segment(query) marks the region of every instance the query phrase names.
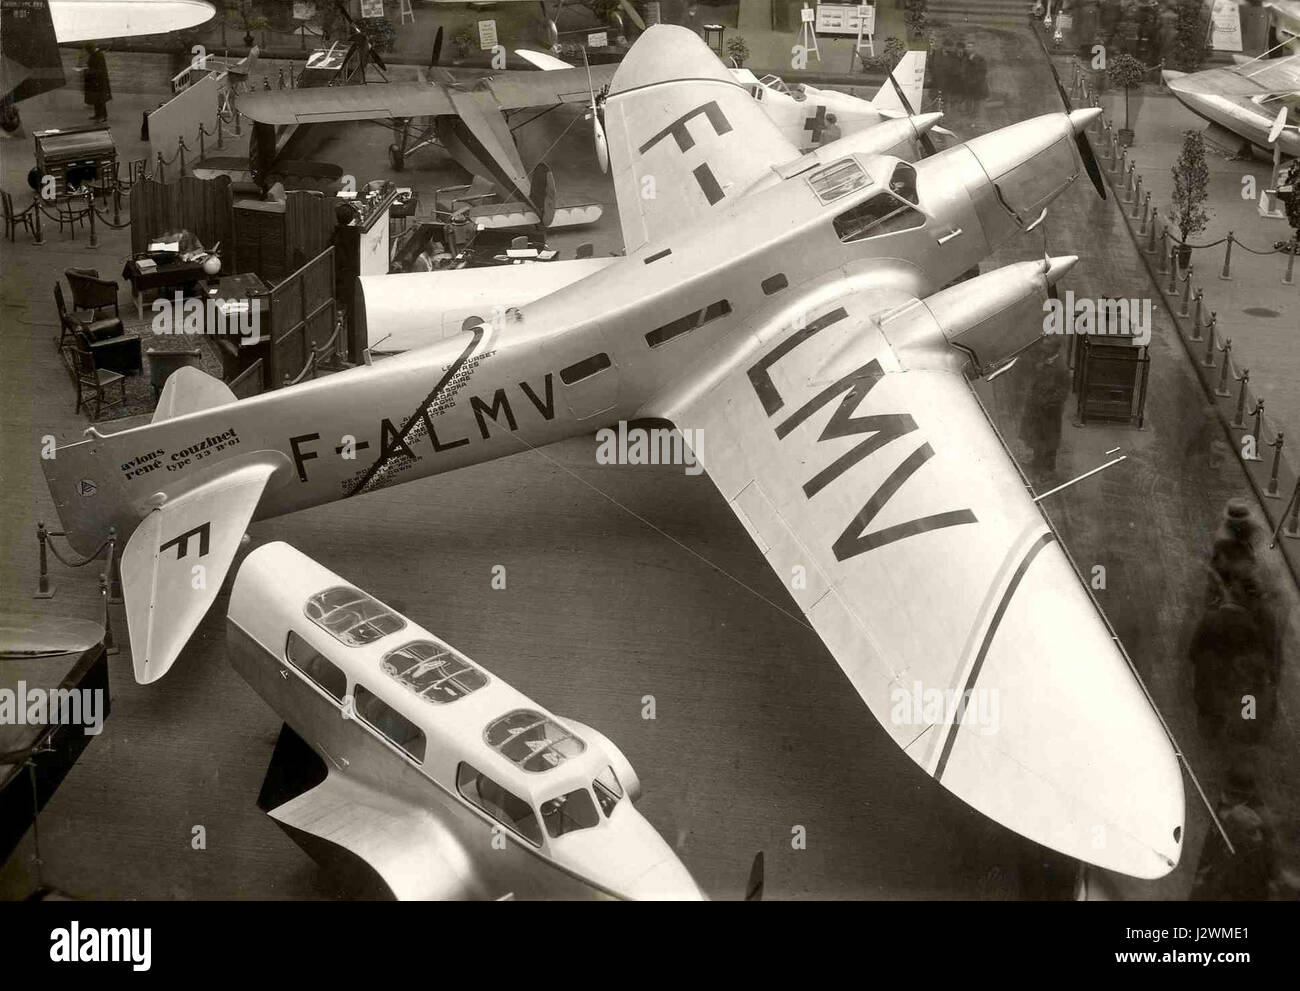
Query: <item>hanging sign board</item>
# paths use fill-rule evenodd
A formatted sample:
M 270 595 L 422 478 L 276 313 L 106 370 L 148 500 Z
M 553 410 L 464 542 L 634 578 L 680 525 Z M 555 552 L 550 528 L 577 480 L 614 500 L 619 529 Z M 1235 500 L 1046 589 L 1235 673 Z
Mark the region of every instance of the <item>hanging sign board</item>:
M 361 0 L 361 14 L 363 18 L 382 18 L 384 15 L 383 0 Z

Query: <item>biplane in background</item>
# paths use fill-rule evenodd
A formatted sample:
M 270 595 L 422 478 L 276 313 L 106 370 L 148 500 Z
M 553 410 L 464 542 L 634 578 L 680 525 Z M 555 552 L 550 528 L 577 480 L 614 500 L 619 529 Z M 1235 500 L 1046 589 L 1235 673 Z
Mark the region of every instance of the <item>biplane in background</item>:
M 1184 840 L 1184 793 L 1177 754 L 1135 671 L 973 392 L 971 380 L 994 374 L 1043 336 L 1042 300 L 1077 260 L 1067 256 L 1012 263 L 959 282 L 979 262 L 1039 226 L 1050 204 L 1086 172 L 1102 194 L 1101 173 L 1085 132 L 1102 111 L 1064 107 L 909 161 L 861 151 L 873 128 L 801 154 L 696 34 L 657 24 L 638 39 L 615 73 L 604 107 L 610 162 L 626 254 L 579 281 L 422 349 L 244 400 L 200 370 L 185 367 L 168 378 L 154 423 L 61 446 L 41 464 L 70 543 L 82 555 L 94 551 L 111 525 L 126 543 L 120 568 L 136 679 L 146 684 L 166 674 L 216 597 L 250 523 L 569 439 L 640 417 L 667 420 L 705 442 L 694 453 L 799 610 L 885 732 L 925 775 L 995 821 L 1068 856 L 1140 878 L 1159 878 L 1177 866 Z M 970 719 L 974 699 L 998 699 L 997 726 Z

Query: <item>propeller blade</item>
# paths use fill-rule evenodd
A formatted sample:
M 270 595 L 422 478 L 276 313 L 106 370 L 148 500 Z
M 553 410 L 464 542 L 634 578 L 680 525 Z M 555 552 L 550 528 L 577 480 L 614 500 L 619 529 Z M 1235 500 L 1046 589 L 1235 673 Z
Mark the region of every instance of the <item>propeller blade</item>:
M 1275 143 L 1286 126 L 1288 108 L 1284 104 L 1280 109 L 1268 134 L 1268 143 L 1271 145 Z
M 908 116 L 916 116 L 917 112 L 912 106 L 906 95 L 891 70 L 887 76 Z M 918 137 L 926 158 L 937 154 L 937 149 L 928 133 L 923 133 Z
M 439 64 L 443 42 L 443 26 L 440 25 L 436 32 L 433 44 L 430 65 L 431 68 Z
M 760 850 L 756 855 L 752 863 L 745 894 L 745 901 L 762 901 L 765 881 L 764 854 Z
M 1100 198 L 1107 199 L 1101 169 L 1086 133 L 1086 129 L 1080 128 L 1075 131 L 1075 142 L 1085 169 Z M 1073 113 L 1074 108 L 1067 91 L 1063 85 L 1056 67 L 1040 34 L 1033 32 L 1047 63 L 1063 106 L 1067 114 Z
M 602 174 L 608 174 L 609 168 L 609 155 L 606 134 L 598 116 L 593 113 L 593 134 L 597 158 Z

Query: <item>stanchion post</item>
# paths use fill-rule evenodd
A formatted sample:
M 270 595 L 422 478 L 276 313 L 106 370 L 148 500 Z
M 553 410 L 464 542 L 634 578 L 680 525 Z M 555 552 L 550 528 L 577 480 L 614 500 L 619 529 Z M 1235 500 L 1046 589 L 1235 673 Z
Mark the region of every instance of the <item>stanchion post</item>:
M 96 217 L 95 208 L 92 190 L 88 189 L 85 194 L 86 198 L 86 208 L 90 226 L 89 241 L 88 245 L 92 250 L 99 246 L 96 224 Z
M 123 601 L 121 588 L 120 573 L 120 563 L 116 551 L 116 537 L 117 531 L 115 526 L 110 526 L 108 531 L 107 550 L 107 558 L 108 594 L 110 603 L 118 604 Z
M 1275 439 L 1271 445 L 1274 449 L 1274 453 L 1270 475 L 1265 491 L 1266 497 L 1280 499 L 1279 484 L 1280 454 L 1284 443 L 1284 432 L 1279 430 Z
M 34 212 L 35 229 L 34 242 L 34 246 L 44 246 L 45 242 L 43 237 L 42 216 L 42 212 L 39 197 L 34 200 L 36 206 Z
M 1123 203 L 1132 202 L 1135 185 L 1135 162 L 1129 162 L 1128 166 Z
M 115 184 L 113 192 L 113 222 L 114 226 L 121 226 L 121 221 L 120 213 L 121 209 L 121 188 Z
M 1235 414 L 1231 424 L 1235 428 L 1245 429 L 1245 406 L 1250 374 L 1250 370 L 1245 369 L 1239 379 L 1239 391 Z
M 1195 292 L 1195 305 L 1193 325 L 1191 336 L 1191 341 L 1201 341 L 1201 337 L 1203 320 L 1203 290 L 1198 287 Z
M 1214 356 L 1215 339 L 1216 335 L 1217 311 L 1212 311 L 1210 321 L 1206 331 L 1206 351 L 1202 363 L 1206 367 L 1214 367 L 1215 363 Z
M 1178 293 L 1177 283 L 1179 270 L 1179 261 L 1177 255 L 1178 248 L 1171 246 L 1171 252 L 1169 276 L 1169 282 L 1166 288 L 1166 294 L 1170 296 L 1176 296 Z
M 1227 339 L 1223 348 L 1223 361 L 1219 383 L 1215 390 L 1215 396 L 1226 397 L 1230 396 L 1230 391 L 1228 388 L 1228 380 L 1230 372 L 1230 364 L 1232 345 L 1231 339 Z
M 119 650 L 116 645 L 112 630 L 108 593 L 108 582 L 105 574 L 101 573 L 99 577 L 99 585 L 103 610 L 104 637 L 103 641 L 106 652 L 110 656 L 118 654 Z
M 1150 215 L 1150 190 L 1145 193 L 1142 204 L 1141 222 L 1138 235 L 1141 236 L 1147 233 L 1148 224 L 1151 220 Z
M 1283 532 L 1284 536 L 1294 539 L 1300 539 L 1300 477 L 1298 477 L 1292 497 L 1290 514 Z
M 1223 266 L 1219 278 L 1223 280 L 1231 280 L 1230 270 L 1232 247 L 1234 240 L 1234 231 L 1229 231 L 1226 238 L 1225 252 Z
M 165 183 L 165 163 L 163 155 L 161 151 L 157 151 L 158 175 L 158 183 Z
M 1154 254 L 1156 250 L 1156 231 L 1157 211 L 1153 210 L 1151 215 L 1151 219 L 1148 234 L 1148 241 L 1144 251 L 1148 254 Z
M 1162 228 L 1161 237 L 1161 246 L 1159 256 L 1159 274 L 1164 274 L 1168 272 L 1167 264 L 1173 248 L 1172 242 L 1172 238 L 1167 224 Z
M 1294 285 L 1294 265 L 1297 252 L 1300 248 L 1300 242 L 1293 238 L 1289 245 L 1288 258 L 1284 275 L 1282 281 L 1284 285 Z
M 1255 407 L 1252 413 L 1254 421 L 1253 435 L 1255 439 L 1255 457 L 1249 460 L 1262 460 L 1259 451 L 1259 447 L 1262 436 L 1262 419 L 1264 407 L 1264 399 L 1257 399 Z
M 38 587 L 33 597 L 39 599 L 46 599 L 53 598 L 56 591 L 50 580 L 48 570 L 47 544 L 49 533 L 42 522 L 37 523 L 37 534 L 39 553 L 39 564 Z
M 1139 216 L 1139 212 L 1143 196 L 1143 177 L 1139 174 L 1136 178 L 1136 183 L 1134 188 L 1133 205 L 1133 210 L 1131 217 L 1135 219 Z
M 200 122 L 199 131 L 200 158 L 199 161 L 203 161 L 206 157 L 206 146 L 205 141 L 206 133 L 204 125 Z
M 217 128 L 216 134 L 217 140 L 217 148 L 220 149 L 224 148 L 224 122 L 221 116 L 218 114 L 216 126 Z
M 1190 265 L 1183 277 L 1182 300 L 1180 310 L 1180 315 L 1184 317 L 1188 316 L 1190 312 L 1191 280 L 1194 270 L 1194 265 Z

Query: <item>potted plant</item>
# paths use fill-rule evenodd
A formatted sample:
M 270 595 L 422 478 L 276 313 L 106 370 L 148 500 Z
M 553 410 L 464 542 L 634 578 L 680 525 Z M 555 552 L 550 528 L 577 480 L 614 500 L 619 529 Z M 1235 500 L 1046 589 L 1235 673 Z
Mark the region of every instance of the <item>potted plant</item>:
M 1201 0 L 1178 0 L 1177 11 L 1177 27 L 1173 45 L 1172 61 L 1175 68 L 1184 72 L 1194 72 L 1199 69 L 1205 57 L 1208 28 L 1207 16 Z
M 469 58 L 470 54 L 477 42 L 477 35 L 467 26 L 462 25 L 452 36 L 451 40 L 458 61 L 463 61 Z
M 1278 183 L 1276 193 L 1277 198 L 1284 206 L 1287 220 L 1292 229 L 1292 237 L 1285 250 L 1296 255 L 1300 241 L 1300 160 L 1292 162 L 1278 177 Z
M 928 13 L 927 0 L 904 0 L 904 18 L 905 30 L 908 37 L 914 40 L 923 38 L 927 25 Z
M 908 49 L 907 43 L 894 36 L 886 40 L 879 53 L 868 56 L 860 56 L 864 71 L 878 71 L 882 73 L 888 73 L 896 66 Z
M 1185 269 L 1190 262 L 1192 250 L 1186 242 L 1206 229 L 1209 217 L 1204 205 L 1208 196 L 1208 181 L 1209 175 L 1203 135 L 1198 129 L 1185 130 L 1183 145 L 1179 156 L 1171 169 L 1174 181 L 1171 218 L 1180 233 L 1181 244 L 1178 248 L 1178 264 Z
M 1133 145 L 1134 133 L 1130 125 L 1130 89 L 1140 84 L 1151 68 L 1125 51 L 1111 57 L 1107 62 L 1106 77 L 1109 85 L 1122 88 L 1124 92 L 1124 127 L 1119 130 L 1119 140 L 1125 147 Z
M 749 58 L 751 53 L 742 35 L 736 35 L 729 40 L 727 44 L 727 52 L 733 63 L 736 68 L 743 68 L 744 62 Z

